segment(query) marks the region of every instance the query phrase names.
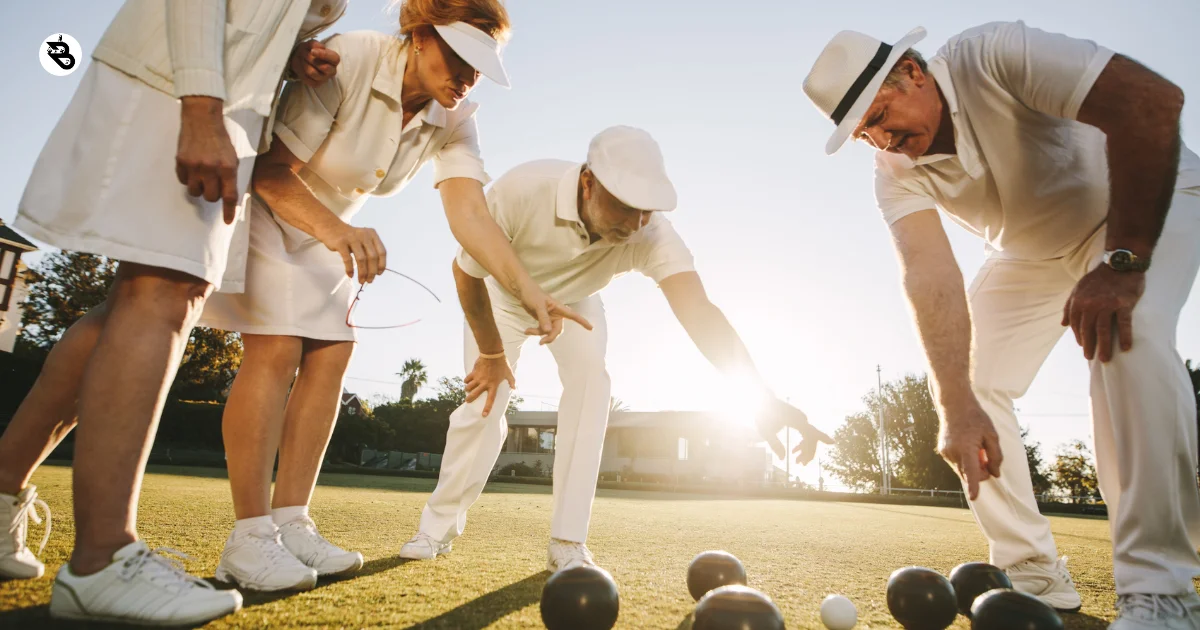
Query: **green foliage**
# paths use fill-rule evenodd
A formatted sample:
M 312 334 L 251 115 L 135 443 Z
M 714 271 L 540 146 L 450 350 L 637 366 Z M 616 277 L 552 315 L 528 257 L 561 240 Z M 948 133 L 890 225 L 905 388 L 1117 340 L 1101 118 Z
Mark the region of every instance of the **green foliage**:
M 1100 497 L 1096 472 L 1088 446 L 1082 440 L 1076 440 L 1060 448 L 1052 469 L 1053 486 L 1072 503 L 1086 503 Z
M 401 400 L 407 402 L 411 402 L 421 387 L 427 383 L 428 378 L 425 365 L 418 359 L 414 358 L 408 360 L 403 364 L 401 372 L 396 374 L 404 379 L 401 391 Z
M 116 273 L 117 263 L 104 257 L 74 252 L 48 253 L 36 266 L 26 270 L 28 292 L 23 308 L 21 338 L 45 354 L 70 326 L 90 310 L 103 302 Z

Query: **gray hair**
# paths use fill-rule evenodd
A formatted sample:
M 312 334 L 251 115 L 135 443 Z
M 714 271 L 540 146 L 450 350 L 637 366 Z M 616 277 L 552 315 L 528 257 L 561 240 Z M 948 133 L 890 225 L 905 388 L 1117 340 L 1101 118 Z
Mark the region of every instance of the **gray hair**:
M 922 72 L 928 72 L 928 67 L 927 62 L 919 52 L 910 48 L 900 57 L 884 79 L 882 86 L 887 87 L 894 88 L 902 82 L 908 75 L 900 67 L 905 60 L 910 60 L 920 68 Z

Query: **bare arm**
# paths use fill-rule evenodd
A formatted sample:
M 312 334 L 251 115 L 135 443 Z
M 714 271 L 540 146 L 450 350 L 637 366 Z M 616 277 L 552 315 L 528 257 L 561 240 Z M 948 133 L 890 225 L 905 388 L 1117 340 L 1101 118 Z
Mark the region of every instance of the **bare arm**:
M 559 303 L 543 291 L 532 279 L 519 260 L 508 239 L 489 213 L 481 182 L 471 178 L 457 177 L 442 181 L 439 188 L 448 222 L 453 235 L 471 257 L 492 275 L 504 288 L 521 302 L 527 312 L 537 320 L 543 343 L 549 343 L 561 333 L 563 318 L 572 319 L 591 331 L 591 324 L 566 306 Z
M 1100 74 L 1080 108 L 1077 119 L 1100 129 L 1106 133 L 1110 186 L 1110 202 L 1107 220 L 1106 250 L 1126 249 L 1145 260 L 1150 258 L 1165 223 L 1174 190 L 1181 148 L 1179 123 L 1184 97 L 1179 88 L 1141 65 L 1123 56 L 1115 55 Z M 1119 272 L 1106 265 L 1100 265 L 1080 279 L 1064 307 L 1062 323 L 1071 327 L 1088 360 L 1108 361 L 1113 357 L 1114 328 L 1122 350 L 1129 351 L 1133 344 L 1133 311 L 1144 291 L 1146 274 L 1136 271 Z
M 702 354 L 730 380 L 743 381 L 756 392 L 752 394 L 761 397 L 765 406 L 757 419 L 760 432 L 780 459 L 786 457 L 783 445 L 778 437 L 779 430 L 789 427 L 798 429 L 803 437 L 801 443 L 795 450 L 801 463 L 806 464 L 812 459 L 819 441 L 834 443 L 831 438 L 812 427 L 804 413 L 775 397 L 758 372 L 743 341 L 720 309 L 710 301 L 698 273 L 692 271 L 670 275 L 659 284 L 676 317 Z
M 471 371 L 464 380 L 467 402 L 472 402 L 484 393 L 488 394 L 483 411 L 484 418 L 489 415 L 495 401 L 500 383 L 507 381 L 511 390 L 515 388 L 515 379 L 506 357 L 503 341 L 498 329 L 484 281 L 465 273 L 455 260 L 453 264 L 453 274 L 461 307 L 482 355 L 490 355 L 491 358 L 478 357 Z
M 741 338 L 718 307 L 710 301 L 697 272 L 683 272 L 671 276 L 660 282 L 660 287 L 679 322 L 704 356 L 727 377 L 747 378 L 765 395 L 769 395 L 769 390 L 757 370 Z
M 471 329 L 481 354 L 493 355 L 505 353 L 503 343 L 495 321 L 490 300 L 484 280 L 472 276 L 463 271 L 455 260 L 453 266 L 453 274 L 460 303 L 467 322 Z
M 386 249 L 374 229 L 354 227 L 344 222 L 316 198 L 299 175 L 305 163 L 296 157 L 277 136 L 269 151 L 257 159 L 251 184 L 255 192 L 270 208 L 273 213 L 289 224 L 314 237 L 329 249 L 340 254 L 345 264 L 347 276 L 353 277 L 357 261 L 360 282 L 370 282 L 386 269 Z
M 971 386 L 971 355 L 972 325 L 962 276 L 936 210 L 915 212 L 899 220 L 891 227 L 901 266 L 902 282 L 930 368 L 935 400 L 942 422 L 939 451 L 967 482 L 970 498 L 977 497 L 979 483 L 993 476 L 999 476 L 1002 459 L 998 436 L 990 420 L 981 408 Z
M 1122 55 L 1115 55 L 1098 77 L 1079 110 L 1078 121 L 1100 128 L 1106 135 L 1111 190 L 1106 243 L 1108 249 L 1127 249 L 1140 256 L 1150 256 L 1162 230 L 1175 186 L 1181 149 L 1179 124 L 1185 96 L 1179 87 L 1140 64 Z

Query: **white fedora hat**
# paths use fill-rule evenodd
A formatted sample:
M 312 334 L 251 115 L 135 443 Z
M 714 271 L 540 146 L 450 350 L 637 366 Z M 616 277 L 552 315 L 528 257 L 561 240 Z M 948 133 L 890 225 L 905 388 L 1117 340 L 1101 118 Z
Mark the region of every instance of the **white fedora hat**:
M 842 146 L 869 108 L 888 73 L 903 54 L 927 34 L 924 28 L 918 26 L 893 45 L 855 31 L 843 31 L 834 36 L 822 51 L 803 83 L 803 90 L 817 108 L 837 125 L 825 148 L 827 154 L 833 154 Z
M 500 52 L 502 46 L 497 40 L 481 30 L 464 22 L 455 22 L 447 25 L 435 25 L 434 27 L 438 33 L 454 51 L 460 57 L 484 76 L 506 89 L 510 87 L 509 79 L 502 63 Z

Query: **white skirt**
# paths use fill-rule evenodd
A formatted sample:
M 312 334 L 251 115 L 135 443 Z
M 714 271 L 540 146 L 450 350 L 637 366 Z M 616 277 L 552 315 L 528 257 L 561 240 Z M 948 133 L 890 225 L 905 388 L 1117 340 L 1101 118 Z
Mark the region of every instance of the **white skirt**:
M 251 224 L 244 293 L 215 292 L 207 301 L 198 325 L 249 334 L 290 336 L 333 341 L 356 341 L 356 330 L 346 324 L 347 311 L 358 288 L 357 281 L 347 277 L 342 257 L 275 216 L 259 198 L 251 196 Z
M 242 291 L 249 227 L 244 207 L 255 156 L 254 146 L 263 125 L 263 118 L 249 109 L 227 115 L 225 124 L 239 156 L 238 188 L 243 194 L 238 216 L 231 226 L 223 222 L 223 203 L 190 197 L 174 172 L 180 124 L 179 101 L 101 62 L 92 63 L 38 158 L 23 195 L 14 226 L 34 238 L 63 249 L 106 256 L 113 259 L 180 271 L 197 277 L 227 291 Z

